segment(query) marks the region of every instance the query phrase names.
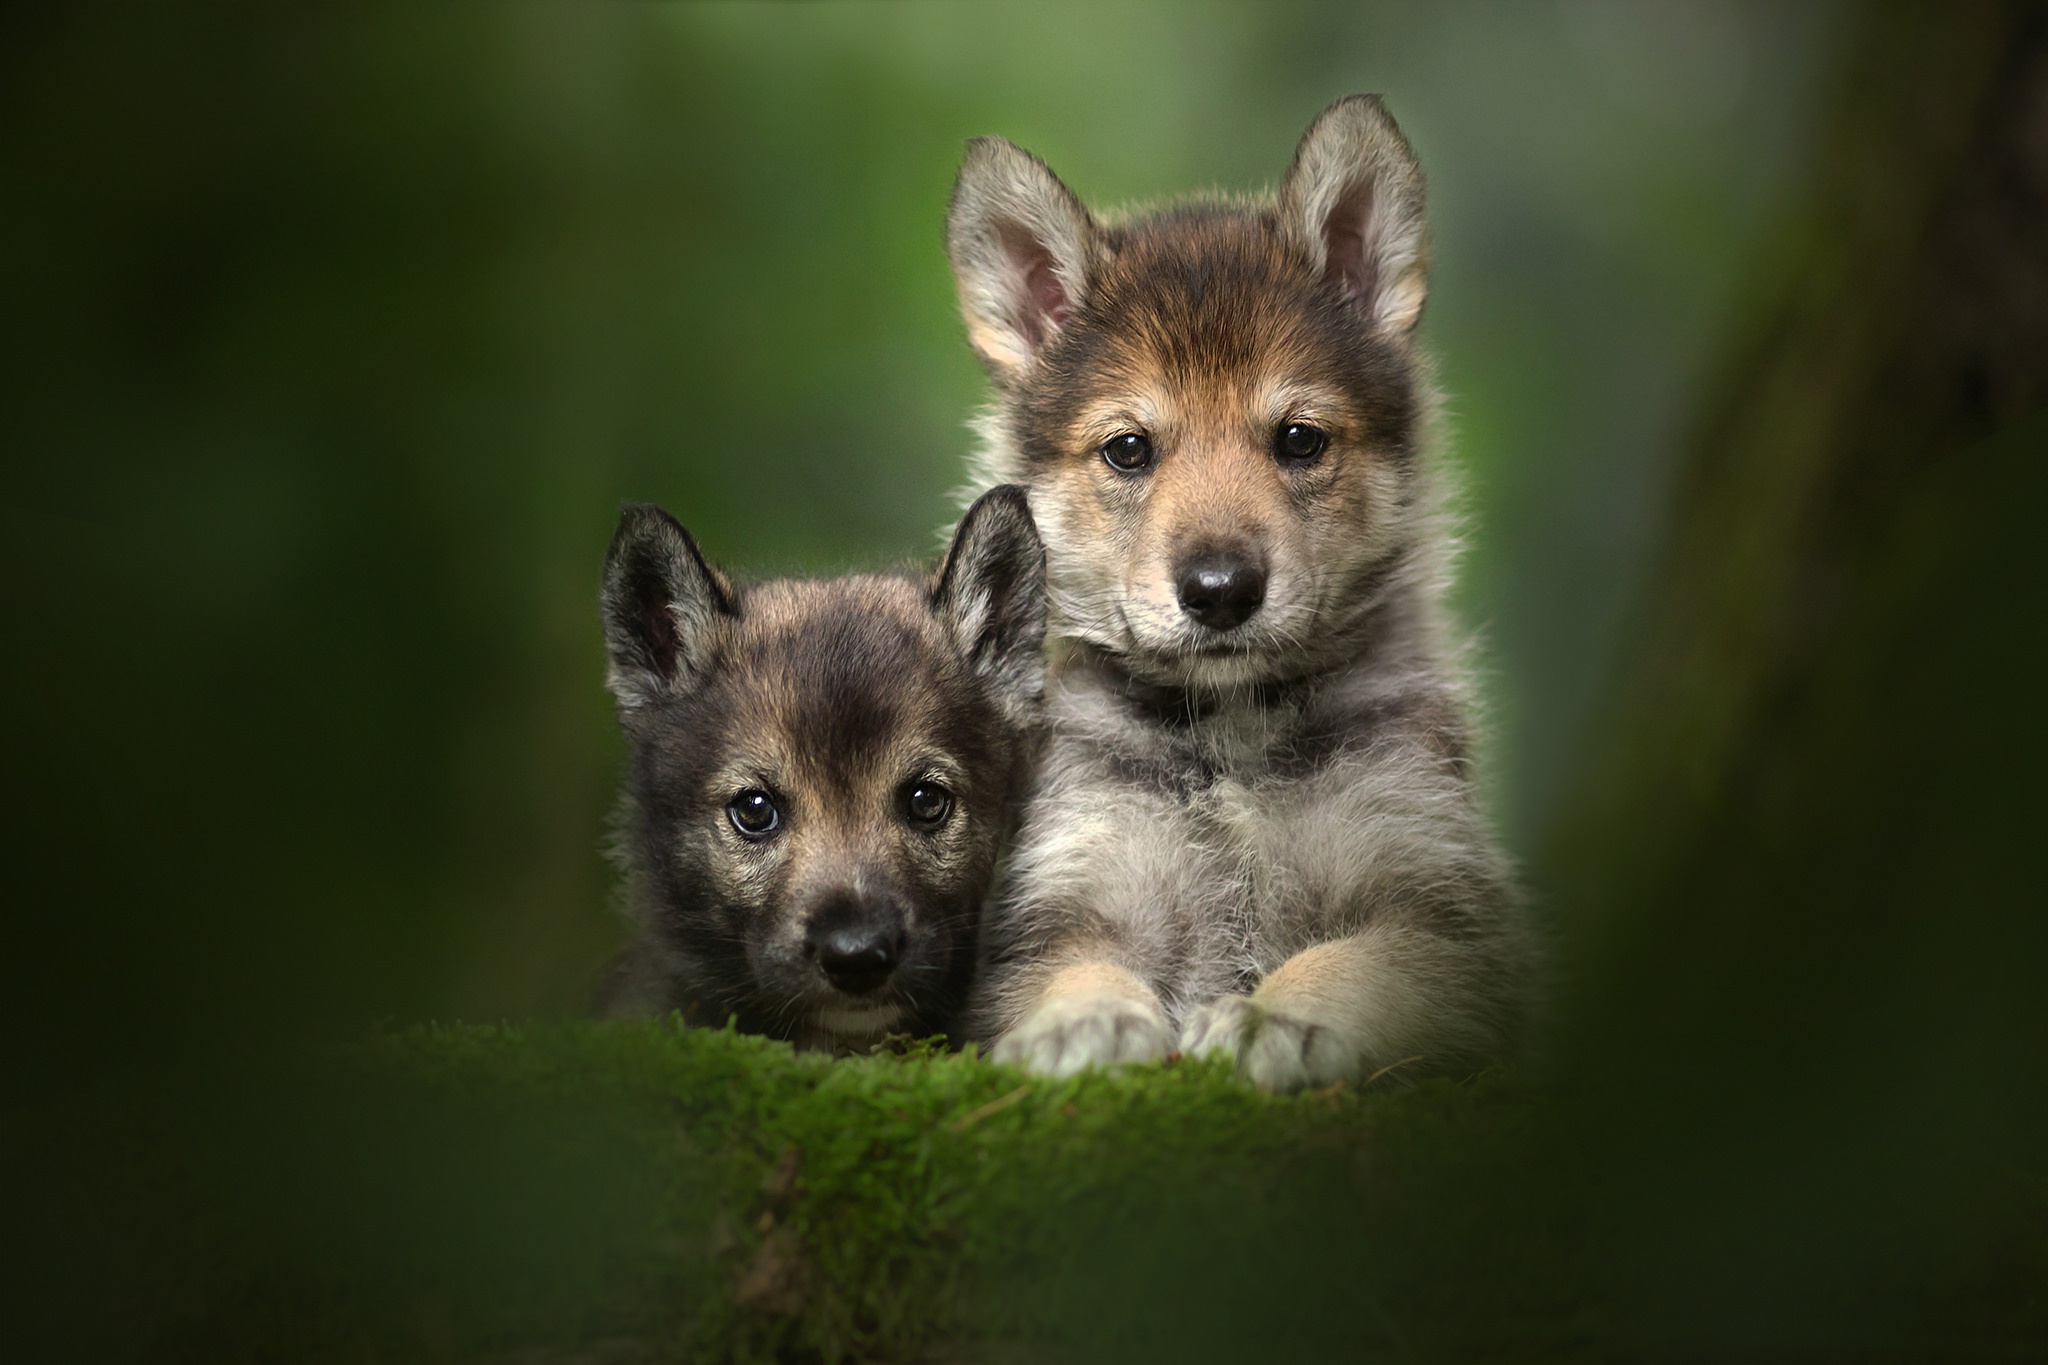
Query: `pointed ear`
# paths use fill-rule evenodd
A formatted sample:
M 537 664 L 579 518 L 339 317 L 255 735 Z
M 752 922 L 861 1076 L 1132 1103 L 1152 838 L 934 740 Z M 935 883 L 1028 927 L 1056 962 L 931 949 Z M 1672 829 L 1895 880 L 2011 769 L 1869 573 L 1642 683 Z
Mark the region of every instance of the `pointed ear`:
M 1086 209 L 1043 162 L 1002 138 L 971 138 L 950 202 L 947 247 L 971 344 L 998 385 L 1010 386 L 1077 306 L 1088 286 L 1097 247 L 1098 230 Z
M 1043 642 L 1046 625 L 1045 555 L 1023 489 L 1007 484 L 984 493 L 967 511 L 931 592 L 931 608 L 948 625 L 971 669 L 993 683 L 1008 699 L 1029 703 L 1042 695 L 1044 667 Z
M 1278 204 L 1283 224 L 1299 234 L 1329 279 L 1338 283 L 1377 330 L 1398 335 L 1410 331 L 1420 315 L 1426 292 L 1426 243 L 1423 175 L 1411 149 L 1377 95 L 1354 95 L 1326 107 L 1305 133 L 1281 187 Z
M 677 682 L 709 665 L 714 632 L 721 619 L 738 615 L 729 583 L 705 562 L 690 534 L 662 509 L 651 504 L 626 504 L 604 565 L 601 604 L 609 660 L 607 684 L 620 706 L 631 710 L 668 695 Z

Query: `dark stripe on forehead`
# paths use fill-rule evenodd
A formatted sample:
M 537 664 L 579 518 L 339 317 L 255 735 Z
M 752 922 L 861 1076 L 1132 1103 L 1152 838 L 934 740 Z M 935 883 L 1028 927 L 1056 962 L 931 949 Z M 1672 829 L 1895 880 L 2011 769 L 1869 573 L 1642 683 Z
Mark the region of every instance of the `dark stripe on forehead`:
M 914 633 L 898 623 L 885 620 L 846 619 L 820 623 L 800 639 L 785 666 L 796 690 L 791 713 L 798 736 L 818 746 L 822 756 L 852 764 L 865 761 L 892 739 L 906 704 L 928 667 Z
M 1011 412 L 1013 442 L 1028 465 L 1041 468 L 1070 454 L 1069 424 L 1088 401 L 1153 374 L 1170 384 L 1194 386 L 1236 381 L 1297 380 L 1326 385 L 1345 393 L 1372 443 L 1403 459 L 1413 453 L 1416 398 L 1412 361 L 1402 349 L 1377 337 L 1336 286 L 1320 278 L 1306 254 L 1266 214 L 1214 206 L 1192 206 L 1110 231 L 1106 256 L 1081 307 L 1040 359 Z
M 823 779 L 851 782 L 875 763 L 905 725 L 917 722 L 919 704 L 938 665 L 932 646 L 930 624 L 907 582 L 898 593 L 892 584 L 853 582 L 815 586 L 759 624 L 757 651 L 749 669 L 764 693 L 758 700 L 768 713 L 763 717 L 788 736 L 793 750 Z
M 1265 218 L 1236 212 L 1183 210 L 1130 229 L 1128 243 L 1107 265 L 1090 297 L 1086 320 L 1120 335 L 1175 379 L 1199 379 L 1261 363 L 1271 346 L 1312 311 L 1318 286 L 1311 262 Z

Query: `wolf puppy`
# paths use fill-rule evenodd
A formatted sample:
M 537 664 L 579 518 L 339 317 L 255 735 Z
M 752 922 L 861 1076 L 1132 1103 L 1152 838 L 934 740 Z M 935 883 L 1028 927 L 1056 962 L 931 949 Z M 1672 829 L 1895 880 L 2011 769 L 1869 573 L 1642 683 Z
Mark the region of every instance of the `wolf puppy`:
M 1229 1053 L 1249 1080 L 1275 1089 L 1465 1065 L 1495 1055 L 1519 1009 L 1527 948 L 1518 899 L 1477 798 L 1468 750 L 1469 683 L 1442 603 L 1452 545 L 1430 462 L 1431 373 L 1412 336 L 1426 294 L 1423 179 L 1410 148 L 1375 96 L 1337 101 L 1309 127 L 1275 196 L 1243 202 L 1189 202 L 1121 221 L 1096 219 L 1040 160 L 996 137 L 971 141 L 951 204 L 948 245 L 971 341 L 997 386 L 979 476 L 1024 485 L 1047 548 L 1055 663 L 1047 688 L 1052 733 L 989 942 L 973 1025 L 997 1058 L 1052 1074 L 1185 1051 Z
M 689 534 L 657 506 L 627 506 L 605 563 L 602 602 L 611 689 L 630 749 L 617 852 L 635 935 L 607 983 L 607 1013 L 683 1010 L 688 1017 L 843 1052 L 897 1031 L 939 1032 L 961 1006 L 975 961 L 982 904 L 1020 807 L 1043 676 L 1043 554 L 1021 492 L 996 488 L 968 510 L 940 572 L 929 582 L 881 576 L 772 581 L 741 590 L 705 562 Z

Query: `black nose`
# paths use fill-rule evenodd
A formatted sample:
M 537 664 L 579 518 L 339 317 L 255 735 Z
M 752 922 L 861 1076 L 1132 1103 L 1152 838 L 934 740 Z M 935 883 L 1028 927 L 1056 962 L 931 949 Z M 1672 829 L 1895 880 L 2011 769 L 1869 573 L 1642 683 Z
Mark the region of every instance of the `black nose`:
M 1187 560 L 1181 567 L 1177 584 L 1178 600 L 1183 611 L 1204 626 L 1219 631 L 1230 631 L 1252 616 L 1262 605 L 1266 587 L 1265 568 L 1238 555 L 1212 553 Z
M 858 996 L 875 990 L 887 981 L 901 957 L 901 935 L 893 926 L 867 920 L 812 927 L 807 943 L 821 970 L 836 988 Z

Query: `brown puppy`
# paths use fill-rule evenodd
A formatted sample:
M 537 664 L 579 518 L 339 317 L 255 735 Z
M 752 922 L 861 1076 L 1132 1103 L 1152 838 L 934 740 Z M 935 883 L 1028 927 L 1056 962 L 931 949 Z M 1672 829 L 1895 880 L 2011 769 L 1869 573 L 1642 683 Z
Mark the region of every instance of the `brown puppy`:
M 773 581 L 741 589 L 704 562 L 690 536 L 659 507 L 626 507 L 605 567 L 602 600 L 612 689 L 630 749 L 615 846 L 634 936 L 607 985 L 609 1013 L 680 1010 L 697 1022 L 738 1026 L 820 1048 L 847 1051 L 893 1032 L 943 1032 L 962 1004 L 975 962 L 983 902 L 1016 820 L 1029 764 L 1042 684 L 1043 554 L 1020 491 L 996 488 L 968 510 L 941 571 L 930 580 L 883 576 Z
M 1408 145 L 1374 96 L 1336 102 L 1307 131 L 1275 196 L 1245 201 L 1195 201 L 1120 220 L 1100 221 L 1037 159 L 998 138 L 971 142 L 953 200 L 948 242 L 970 338 L 997 386 L 977 475 L 1024 485 L 1047 546 L 1055 663 L 1048 690 L 1052 735 L 990 939 L 973 1025 L 999 1058 L 1051 1073 L 1187 1050 L 1231 1053 L 1251 1081 L 1278 1088 L 1466 1065 L 1496 1054 L 1522 1008 L 1530 948 L 1519 898 L 1473 789 L 1467 673 L 1443 604 L 1453 543 L 1428 442 L 1435 395 L 1412 334 L 1427 288 L 1422 176 Z

